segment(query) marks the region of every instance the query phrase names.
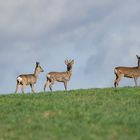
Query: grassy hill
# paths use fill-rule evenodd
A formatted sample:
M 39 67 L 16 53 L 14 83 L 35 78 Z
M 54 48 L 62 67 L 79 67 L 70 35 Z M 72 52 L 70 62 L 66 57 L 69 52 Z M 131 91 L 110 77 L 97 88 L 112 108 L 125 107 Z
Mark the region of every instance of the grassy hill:
M 76 90 L 67 92 L 63 91 L 33 94 L 20 94 L 0 95 L 0 140 L 140 140 L 140 88 L 120 88 L 116 89 L 106 88 L 104 89 L 98 89 Z

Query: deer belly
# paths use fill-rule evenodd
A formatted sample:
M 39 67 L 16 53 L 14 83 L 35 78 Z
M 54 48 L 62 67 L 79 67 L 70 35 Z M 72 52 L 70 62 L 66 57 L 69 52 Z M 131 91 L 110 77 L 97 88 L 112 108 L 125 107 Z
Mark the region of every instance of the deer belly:
M 124 75 L 124 77 L 130 78 L 134 78 L 134 76 L 130 75 Z
M 56 81 L 61 82 L 67 81 L 69 80 L 65 77 L 56 77 L 56 79 L 55 77 Z
M 31 84 L 35 84 L 36 82 L 37 81 L 33 78 L 29 78 L 27 82 L 27 85 Z
M 134 78 L 135 76 L 136 75 L 132 72 L 124 74 L 124 77 L 130 78 Z

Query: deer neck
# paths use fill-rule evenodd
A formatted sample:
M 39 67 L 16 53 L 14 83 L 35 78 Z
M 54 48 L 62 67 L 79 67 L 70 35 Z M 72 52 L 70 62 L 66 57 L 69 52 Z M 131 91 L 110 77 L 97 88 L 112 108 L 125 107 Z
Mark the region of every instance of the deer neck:
M 38 69 L 36 68 L 35 67 L 34 75 L 36 78 L 37 79 L 39 75 L 40 72 L 36 70 Z
M 138 62 L 138 69 L 140 69 L 140 59 Z
M 72 70 L 71 70 L 67 71 L 67 73 L 70 80 L 72 74 Z

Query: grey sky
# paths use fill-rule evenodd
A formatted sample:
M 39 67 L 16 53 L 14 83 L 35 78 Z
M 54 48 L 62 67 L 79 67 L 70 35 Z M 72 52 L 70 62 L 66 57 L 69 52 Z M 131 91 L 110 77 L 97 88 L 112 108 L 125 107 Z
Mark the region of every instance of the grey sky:
M 46 79 L 45 77 L 47 72 L 54 71 L 65 71 L 66 69 L 63 61 L 67 58 L 75 59 L 75 63 L 73 69 L 73 75 L 68 85 L 69 90 L 70 89 L 104 87 L 113 86 L 114 77 L 113 68 L 118 65 L 133 66 L 137 65 L 136 53 L 140 55 L 140 17 L 139 19 L 140 11 L 140 0 L 116 0 L 118 1 L 110 0 L 76 0 L 72 2 L 71 0 L 11 0 L 13 1 L 7 0 L 4 1 L 0 0 L 0 75 L 1 79 L 0 84 L 0 93 L 13 93 L 15 90 L 16 78 L 19 74 L 26 73 L 32 73 L 34 70 L 35 62 L 38 60 L 46 72 L 41 74 L 35 87 L 35 91 L 42 91 Z M 120 86 L 130 85 L 134 85 L 133 80 L 127 79 L 123 79 Z M 63 90 L 63 85 L 59 83 L 53 86 L 55 90 Z M 29 86 L 26 91 L 26 92 L 30 91 Z

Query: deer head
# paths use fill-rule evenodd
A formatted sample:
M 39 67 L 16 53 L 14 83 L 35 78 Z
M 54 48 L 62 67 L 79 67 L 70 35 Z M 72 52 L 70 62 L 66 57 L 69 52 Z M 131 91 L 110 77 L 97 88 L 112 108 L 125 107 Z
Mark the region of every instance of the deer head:
M 138 67 L 140 67 L 140 58 L 137 54 L 136 56 L 138 60 Z
M 73 70 L 72 69 L 72 65 L 74 64 L 74 60 L 70 60 L 72 59 L 68 60 L 65 60 L 65 64 L 67 65 L 67 71 Z
M 36 71 L 39 72 L 44 72 L 44 71 L 40 65 L 40 63 L 38 62 L 36 62 Z

